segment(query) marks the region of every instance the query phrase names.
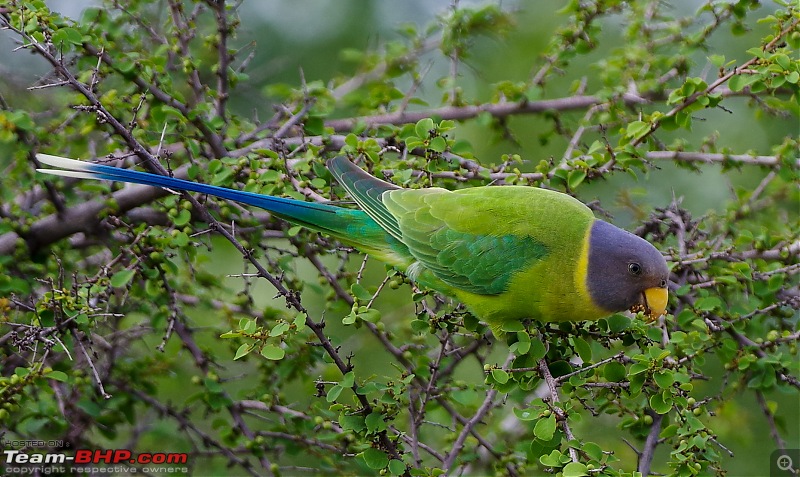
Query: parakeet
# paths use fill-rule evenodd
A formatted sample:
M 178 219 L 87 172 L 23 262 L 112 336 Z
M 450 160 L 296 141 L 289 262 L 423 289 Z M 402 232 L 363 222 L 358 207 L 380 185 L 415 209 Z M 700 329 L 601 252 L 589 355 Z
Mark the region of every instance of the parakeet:
M 120 181 L 208 194 L 262 208 L 283 219 L 333 237 L 398 269 L 419 285 L 457 299 L 499 335 L 507 322 L 535 319 L 545 322 L 595 320 L 623 310 L 643 310 L 653 319 L 665 313 L 668 297 L 667 284 L 669 273 L 665 258 L 653 245 L 639 237 L 593 216 L 590 209 L 572 196 L 554 191 L 527 186 L 477 187 L 452 191 L 441 188 L 404 189 L 373 177 L 342 155 L 328 161 L 327 168 L 362 210 L 245 192 L 169 177 L 48 155 L 38 154 L 39 162 L 62 169 L 38 169 L 42 172 L 70 177 Z

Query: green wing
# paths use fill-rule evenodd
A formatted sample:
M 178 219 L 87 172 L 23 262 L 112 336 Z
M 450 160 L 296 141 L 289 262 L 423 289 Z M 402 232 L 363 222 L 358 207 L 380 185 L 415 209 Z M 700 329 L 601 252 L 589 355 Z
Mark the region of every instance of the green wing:
M 483 194 L 480 188 L 461 191 L 454 193 L 440 188 L 431 188 L 422 190 L 409 190 L 405 189 L 390 191 L 382 196 L 383 202 L 397 220 L 403 241 L 415 258 L 438 278 L 450 286 L 480 295 L 496 295 L 504 292 L 515 274 L 535 261 L 545 259 L 549 248 L 528 234 L 520 233 L 525 227 L 520 227 L 524 211 L 517 210 L 509 213 L 516 206 L 502 198 L 495 198 L 493 193 Z
M 386 208 L 381 199 L 382 194 L 387 191 L 400 189 L 399 187 L 371 176 L 354 164 L 346 156 L 338 156 L 328 161 L 327 167 L 337 180 L 347 191 L 360 207 L 387 232 L 396 239 L 402 241 L 402 235 L 396 219 Z
M 530 235 L 531 224 L 523 209 L 514 204 L 514 200 L 526 193 L 510 188 L 476 188 L 453 192 L 439 188 L 417 189 L 402 189 L 371 176 L 344 157 L 340 156 L 328 161 L 328 168 L 361 208 L 390 235 L 408 248 L 408 252 L 420 264 L 448 286 L 481 295 L 496 295 L 505 292 L 510 281 L 518 271 L 547 256 L 549 248 Z M 412 267 L 409 273 L 419 275 L 422 270 Z

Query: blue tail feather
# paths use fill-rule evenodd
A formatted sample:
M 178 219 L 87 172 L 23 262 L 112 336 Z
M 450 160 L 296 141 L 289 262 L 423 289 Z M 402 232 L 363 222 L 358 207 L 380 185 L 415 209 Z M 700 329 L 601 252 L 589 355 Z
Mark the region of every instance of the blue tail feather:
M 271 196 L 235 190 L 176 178 L 98 164 L 85 162 L 54 156 L 41 154 L 37 156 L 40 162 L 67 170 L 40 169 L 41 172 L 74 177 L 100 179 L 133 183 L 212 195 L 261 208 L 292 222 L 317 230 L 340 236 L 348 233 L 349 221 L 362 221 L 367 216 L 363 212 L 329 205 Z
M 283 219 L 304 227 L 334 236 L 342 242 L 351 245 L 388 263 L 404 268 L 411 264 L 414 260 L 407 248 L 400 240 L 391 235 L 365 212 L 331 205 L 265 195 L 231 189 L 170 177 L 43 154 L 38 154 L 37 158 L 41 163 L 59 168 L 60 169 L 37 169 L 44 173 L 84 179 L 101 179 L 133 183 L 182 191 L 187 191 L 207 194 L 261 208 Z
M 95 173 L 98 177 L 103 179 L 128 182 L 212 195 L 254 206 L 270 211 L 291 216 L 295 213 L 323 213 L 334 214 L 341 208 L 328 205 L 301 201 L 293 199 L 277 197 L 236 190 L 175 178 L 97 164 L 91 164 L 89 171 Z

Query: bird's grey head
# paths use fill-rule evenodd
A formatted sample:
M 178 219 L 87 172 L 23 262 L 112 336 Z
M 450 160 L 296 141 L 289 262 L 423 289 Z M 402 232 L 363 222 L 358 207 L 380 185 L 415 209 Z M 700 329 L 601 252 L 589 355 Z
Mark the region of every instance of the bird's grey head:
M 647 241 L 633 234 L 601 220 L 595 220 L 591 229 L 589 243 L 589 255 L 587 275 L 587 287 L 591 297 L 595 304 L 610 312 L 625 311 L 642 304 L 653 319 L 665 312 L 667 297 L 667 284 L 669 273 L 666 261 L 660 252 Z

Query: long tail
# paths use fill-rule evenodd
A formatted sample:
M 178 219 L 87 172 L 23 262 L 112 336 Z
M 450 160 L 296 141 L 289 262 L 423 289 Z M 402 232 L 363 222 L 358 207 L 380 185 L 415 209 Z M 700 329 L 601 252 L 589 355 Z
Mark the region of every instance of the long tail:
M 350 209 L 329 205 L 271 196 L 236 190 L 170 177 L 80 161 L 52 155 L 38 154 L 37 159 L 43 164 L 60 168 L 61 169 L 38 169 L 39 172 L 62 176 L 85 179 L 100 179 L 133 183 L 212 195 L 250 205 L 264 209 L 286 220 L 311 229 L 329 234 L 368 253 L 372 253 L 386 247 L 389 235 L 363 211 Z

